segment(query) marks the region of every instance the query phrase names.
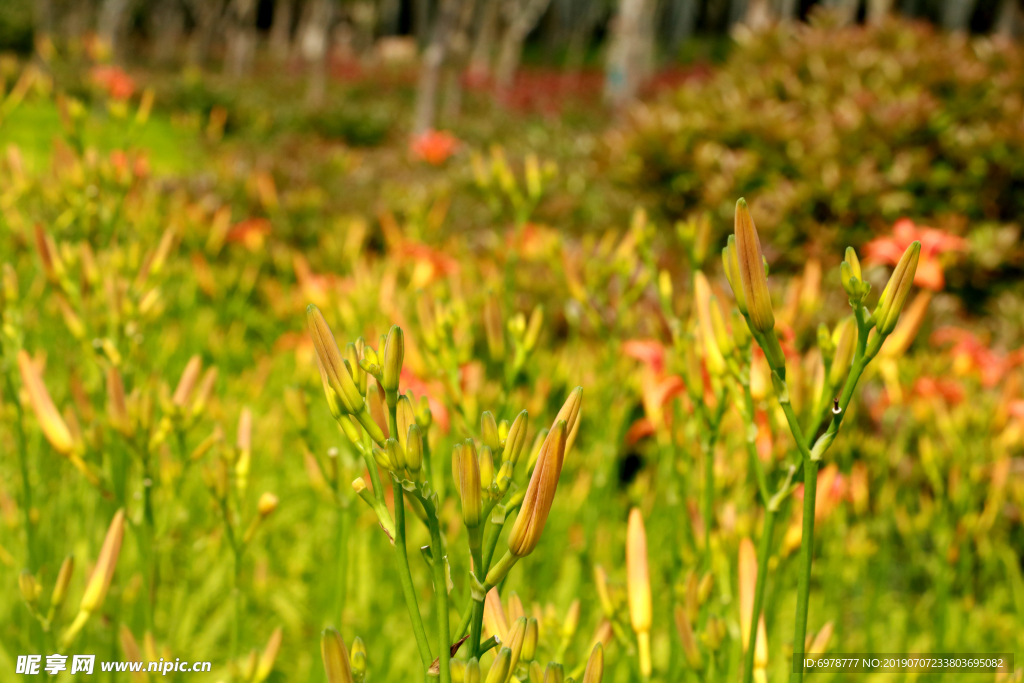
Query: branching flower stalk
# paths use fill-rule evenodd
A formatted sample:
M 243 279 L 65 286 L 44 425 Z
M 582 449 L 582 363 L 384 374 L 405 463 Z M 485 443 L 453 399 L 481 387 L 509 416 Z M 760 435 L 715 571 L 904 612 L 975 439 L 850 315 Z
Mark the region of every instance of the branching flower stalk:
M 778 507 L 791 490 L 789 481 L 802 467 L 804 479 L 804 488 L 800 568 L 793 644 L 795 661 L 802 661 L 806 636 L 811 569 L 813 554 L 814 517 L 819 465 L 825 453 L 834 441 L 857 384 L 865 368 L 878 353 L 887 336 L 894 330 L 913 283 L 921 246 L 918 241 L 911 244 L 900 259 L 873 313 L 869 314 L 863 304 L 871 286 L 863 281 L 859 261 L 851 247 L 841 268 L 841 281 L 853 307 L 857 331 L 856 343 L 841 395 L 833 399 L 832 417 L 826 432 L 811 443 L 820 422 L 814 416 L 810 424 L 814 431 L 805 433 L 790 403 L 786 377 L 785 357 L 774 331 L 774 318 L 767 281 L 767 265 L 762 254 L 757 232 L 744 199 L 739 199 L 736 209 L 735 233 L 723 255 L 726 272 L 752 335 L 764 352 L 772 373 L 773 388 L 800 454 L 800 462 L 791 466 L 783 486 L 768 502 L 762 535 L 760 563 L 762 568 L 758 575 L 752 619 L 756 624 L 762 601 L 770 540 Z M 831 358 L 827 382 L 839 385 L 847 357 L 844 351 Z M 752 642 L 748 648 L 743 680 L 751 681 L 754 646 Z M 799 683 L 803 677 L 802 671 L 794 671 L 790 680 Z M 845 343 L 841 334 L 839 344 Z

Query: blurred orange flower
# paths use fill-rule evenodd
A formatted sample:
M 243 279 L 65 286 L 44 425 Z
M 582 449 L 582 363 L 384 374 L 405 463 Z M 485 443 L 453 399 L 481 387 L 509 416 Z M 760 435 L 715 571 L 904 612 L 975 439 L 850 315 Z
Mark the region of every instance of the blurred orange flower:
M 1006 377 L 1010 370 L 1024 362 L 1024 348 L 1010 353 L 1001 353 L 989 348 L 974 334 L 968 330 L 951 327 L 944 327 L 934 332 L 931 337 L 932 344 L 939 345 L 952 343 L 953 369 L 956 374 L 965 375 L 973 371 L 978 371 L 983 386 L 990 388 L 999 384 L 1002 379 Z
M 872 240 L 865 247 L 865 262 L 883 263 L 895 266 L 907 247 L 914 241 L 920 241 L 922 246 L 914 282 L 917 286 L 935 291 L 941 291 L 944 287 L 945 281 L 940 257 L 943 253 L 966 250 L 967 240 L 934 228 L 918 226 L 910 219 L 905 218 L 897 221 L 893 228 L 893 235 Z
M 430 130 L 413 139 L 410 146 L 412 153 L 418 158 L 434 166 L 440 166 L 454 154 L 460 143 L 458 139 L 447 131 Z
M 135 89 L 135 84 L 132 78 L 120 68 L 115 66 L 95 66 L 91 72 L 91 79 L 94 84 L 106 91 L 109 96 L 117 100 L 126 100 L 131 97 Z
M 271 232 L 271 226 L 269 220 L 262 218 L 249 218 L 241 221 L 231 228 L 226 237 L 226 241 L 232 243 L 242 243 L 249 251 L 257 251 L 263 247 L 266 238 Z

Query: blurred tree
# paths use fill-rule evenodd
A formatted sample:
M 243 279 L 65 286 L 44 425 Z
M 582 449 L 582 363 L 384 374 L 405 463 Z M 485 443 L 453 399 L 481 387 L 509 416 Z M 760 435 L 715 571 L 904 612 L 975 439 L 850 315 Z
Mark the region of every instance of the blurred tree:
M 306 99 L 309 107 L 319 107 L 323 102 L 326 86 L 328 37 L 334 14 L 333 0 L 310 0 L 302 26 L 300 39 L 302 55 L 308 69 L 309 78 Z
M 125 29 L 126 11 L 128 7 L 128 0 L 102 0 L 96 24 L 96 37 L 109 47 L 111 54 L 116 55 L 120 49 L 119 34 Z
M 286 61 L 291 51 L 292 29 L 292 24 L 294 9 L 294 0 L 275 0 L 269 40 L 269 51 L 272 58 L 275 62 L 282 63 Z
M 152 4 L 152 10 L 149 16 L 149 34 L 152 45 L 152 57 L 156 63 L 166 65 L 174 62 L 185 32 L 185 9 L 182 4 L 182 0 L 155 0 Z
M 550 0 L 502 0 L 502 12 L 506 25 L 501 41 L 495 75 L 495 80 L 499 93 L 507 91 L 511 86 L 520 63 L 524 42 L 548 7 Z
M 422 59 L 418 84 L 412 131 L 415 136 L 434 128 L 441 72 L 451 47 L 451 41 L 458 21 L 461 5 L 469 0 L 439 0 L 439 7 L 431 28 L 430 40 Z
M 649 75 L 653 65 L 653 14 L 654 6 L 652 0 L 620 0 L 618 12 L 612 23 L 612 34 L 608 54 L 605 89 L 606 100 L 616 109 L 620 109 L 634 100 L 644 79 Z

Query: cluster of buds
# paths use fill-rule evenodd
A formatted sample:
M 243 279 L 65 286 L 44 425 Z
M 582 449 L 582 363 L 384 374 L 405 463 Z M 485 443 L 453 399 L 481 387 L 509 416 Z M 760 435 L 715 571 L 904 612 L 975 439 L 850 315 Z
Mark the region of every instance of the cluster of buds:
M 497 215 L 501 214 L 506 203 L 511 207 L 513 218 L 518 226 L 526 223 L 543 197 L 548 185 L 556 177 L 558 170 L 554 161 L 541 162 L 535 154 L 530 153 L 524 158 L 522 183 L 517 179 L 508 162 L 503 148 L 496 145 L 490 149 L 490 164 L 476 151 L 471 156 L 474 180 L 477 188 L 484 194 L 493 212 Z

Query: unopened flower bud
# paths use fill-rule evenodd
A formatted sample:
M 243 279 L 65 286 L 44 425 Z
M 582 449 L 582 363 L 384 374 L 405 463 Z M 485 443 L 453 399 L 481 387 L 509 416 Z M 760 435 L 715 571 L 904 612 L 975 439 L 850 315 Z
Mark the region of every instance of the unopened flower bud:
M 264 649 L 261 654 L 252 679 L 256 683 L 261 683 L 269 677 L 271 673 L 278 654 L 283 636 L 283 632 L 281 627 L 277 627 L 272 633 Z
M 403 331 L 397 326 L 392 326 L 385 343 L 384 353 L 383 377 L 382 382 L 388 406 L 393 409 L 397 404 L 399 380 L 404 358 L 405 349 Z
M 736 204 L 735 225 L 736 247 L 739 273 L 746 302 L 748 318 L 752 329 L 762 333 L 773 331 L 775 323 L 762 252 L 757 231 L 745 201 L 742 197 Z
M 260 497 L 257 505 L 257 509 L 260 516 L 265 518 L 271 514 L 277 509 L 279 501 L 278 497 L 274 494 L 270 492 L 264 492 Z
M 509 551 L 516 557 L 523 557 L 529 554 L 536 546 L 547 520 L 556 490 L 564 456 L 567 449 L 566 422 L 559 419 L 546 438 L 526 491 L 522 506 L 508 538 Z M 488 580 L 492 585 L 497 582 Z
M 527 663 L 532 662 L 536 656 L 539 632 L 539 624 L 537 619 L 532 617 L 527 620 L 525 633 L 522 647 L 520 655 L 520 659 Z
M 40 590 L 34 576 L 30 570 L 24 568 L 19 575 L 19 587 L 22 598 L 29 606 L 34 606 L 38 599 Z
M 504 683 L 509 674 L 511 658 L 511 650 L 507 647 L 502 647 L 493 661 L 484 683 Z
M 709 373 L 715 376 L 722 376 L 727 370 L 724 358 L 716 337 L 711 315 L 711 292 L 707 279 L 701 271 L 697 271 L 694 275 L 694 287 L 695 301 L 699 323 L 704 359 Z
M 484 446 L 480 449 L 479 460 L 479 467 L 481 482 L 481 487 L 486 490 L 490 488 L 495 482 L 495 469 L 492 451 L 489 447 Z
M 183 411 L 188 404 L 202 368 L 201 358 L 197 355 L 195 355 L 190 358 L 183 371 L 180 379 L 172 398 L 173 405 L 179 410 Z
M 18 365 L 24 387 L 43 434 L 57 452 L 66 456 L 71 455 L 76 449 L 76 443 L 66 423 L 54 404 L 35 364 L 26 351 L 20 350 L 17 354 Z
M 488 411 L 484 411 L 481 416 L 481 434 L 483 443 L 493 451 L 501 451 L 501 440 L 498 431 L 498 426 L 492 413 Z
M 845 380 L 850 368 L 854 354 L 858 332 L 853 316 L 848 316 L 839 323 L 833 333 L 831 341 L 834 349 L 834 353 L 828 377 L 829 386 L 834 389 L 840 386 Z
M 915 241 L 904 252 L 882 294 L 873 316 L 879 334 L 888 335 L 895 329 L 898 319 L 912 287 L 920 255 L 921 245 L 920 241 Z
M 481 674 L 479 662 L 477 658 L 473 657 L 466 663 L 465 675 L 464 679 L 465 683 L 481 683 Z
M 507 428 L 506 436 L 503 440 L 503 444 L 502 459 L 515 465 L 518 461 L 524 449 L 528 424 L 528 413 L 524 410 L 517 415 L 511 426 Z
M 338 631 L 332 628 L 328 628 L 322 632 L 321 643 L 321 653 L 328 683 L 354 683 L 347 649 Z
M 626 548 L 628 601 L 631 625 L 638 638 L 639 661 L 641 674 L 646 678 L 650 676 L 652 664 L 650 650 L 650 632 L 652 621 L 652 600 L 648 569 L 647 542 L 642 516 L 639 508 L 633 508 L 629 515 Z
M 564 670 L 561 664 L 554 662 L 549 662 L 544 673 L 543 683 L 564 683 Z
M 543 314 L 544 310 L 542 305 L 538 304 L 531 313 L 523 341 L 524 350 L 528 352 L 532 351 L 537 344 L 543 323 Z
M 353 379 L 360 394 L 365 394 L 366 390 L 367 374 L 360 364 L 365 352 L 365 340 L 361 337 L 354 342 L 350 342 L 346 345 L 345 354 L 345 359 L 352 374 Z
M 603 678 L 604 664 L 604 658 L 603 647 L 601 643 L 596 643 L 588 661 L 582 681 L 582 683 L 601 683 Z
M 53 611 L 62 605 L 67 594 L 67 590 L 74 572 L 74 556 L 68 555 L 64 560 L 58 573 L 51 596 L 50 604 Z
M 367 668 L 367 651 L 364 642 L 360 637 L 356 637 L 353 641 L 350 656 L 351 671 L 354 683 L 361 683 L 365 676 Z
M 405 464 L 407 468 L 414 477 L 417 477 L 422 467 L 423 461 L 423 442 L 419 427 L 413 423 L 409 428 L 406 439 L 405 452 Z
M 462 444 L 456 444 L 453 449 L 453 478 L 460 495 L 464 523 L 469 528 L 474 528 L 480 525 L 482 514 L 482 507 L 479 462 L 475 454 Z
M 735 235 L 729 235 L 726 247 L 722 249 L 723 269 L 733 292 L 737 307 L 742 314 L 746 316 L 747 310 L 747 306 L 739 270 L 739 266 L 736 245 L 736 240 Z

